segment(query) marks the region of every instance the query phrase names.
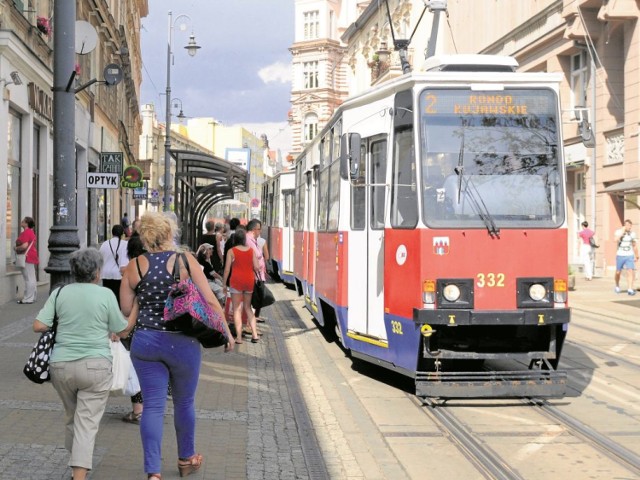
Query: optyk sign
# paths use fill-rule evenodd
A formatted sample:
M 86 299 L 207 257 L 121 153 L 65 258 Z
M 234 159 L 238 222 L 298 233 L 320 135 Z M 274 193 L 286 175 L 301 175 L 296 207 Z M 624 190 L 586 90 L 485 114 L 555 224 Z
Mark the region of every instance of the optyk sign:
M 120 175 L 116 173 L 105 173 L 87 172 L 87 188 L 95 188 L 112 189 L 116 189 L 120 187 Z

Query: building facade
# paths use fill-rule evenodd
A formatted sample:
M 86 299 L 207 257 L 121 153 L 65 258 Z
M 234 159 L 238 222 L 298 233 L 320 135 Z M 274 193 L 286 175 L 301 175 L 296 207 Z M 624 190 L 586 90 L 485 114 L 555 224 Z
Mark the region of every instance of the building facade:
M 3 148 L 0 148 L 0 176 L 8 180 L 0 183 L 0 213 L 4 220 L 0 225 L 0 235 L 4 240 L 0 247 L 0 253 L 6 261 L 0 263 L 0 303 L 19 297 L 23 284 L 20 272 L 13 264 L 15 257 L 13 247 L 20 232 L 20 220 L 26 216 L 33 217 L 36 223 L 37 247 L 40 258 L 37 274 L 39 283 L 49 282 L 45 270 L 49 259 L 48 244 L 49 230 L 53 223 L 53 181 L 55 174 L 53 151 L 53 38 L 55 34 L 54 2 L 50 0 L 0 0 L 0 127 Z M 75 120 L 77 216 L 76 221 L 81 246 L 96 245 L 104 239 L 113 222 L 119 222 L 121 212 L 128 210 L 132 200 L 131 192 L 119 189 L 115 191 L 87 189 L 86 173 L 100 170 L 100 154 L 104 152 L 122 152 L 123 166 L 136 163 L 140 122 L 138 99 L 141 79 L 140 19 L 148 14 L 147 0 L 101 1 L 76 0 L 76 17 L 89 24 L 96 36 L 95 49 L 76 53 L 77 66 L 69 88 L 76 88 Z M 92 79 L 103 80 L 105 66 L 114 63 L 122 67 L 122 80 L 118 85 L 106 86 Z

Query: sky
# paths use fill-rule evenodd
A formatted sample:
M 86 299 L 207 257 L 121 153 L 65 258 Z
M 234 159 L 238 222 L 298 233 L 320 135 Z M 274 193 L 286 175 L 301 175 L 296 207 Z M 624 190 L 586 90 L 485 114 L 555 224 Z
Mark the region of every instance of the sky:
M 141 94 L 141 104 L 155 103 L 158 120 L 164 123 L 167 68 L 167 47 L 169 32 L 168 12 L 172 10 L 174 27 L 172 40 L 174 59 L 171 69 L 171 97 L 181 100 L 186 117 L 212 117 L 226 125 L 251 125 L 249 129 L 258 135 L 265 133 L 276 143 L 284 137 L 281 130 L 285 126 L 290 105 L 291 83 L 291 55 L 288 49 L 294 41 L 294 0 L 149 0 L 149 15 L 142 19 L 141 44 L 143 63 Z M 185 49 L 192 31 L 200 48 L 195 57 L 190 57 Z

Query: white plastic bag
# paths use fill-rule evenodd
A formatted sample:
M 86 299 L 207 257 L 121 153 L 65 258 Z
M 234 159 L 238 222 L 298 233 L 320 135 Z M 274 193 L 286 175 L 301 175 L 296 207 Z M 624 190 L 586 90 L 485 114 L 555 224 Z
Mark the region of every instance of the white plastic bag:
M 123 390 L 123 394 L 126 396 L 132 396 L 137 394 L 141 389 L 135 369 L 132 365 L 129 370 L 129 374 L 127 382 Z
M 112 381 L 111 391 L 115 393 L 123 394 L 123 391 L 128 381 L 130 372 L 133 368 L 129 353 L 119 340 L 115 342 L 111 342 L 112 363 L 113 383 Z

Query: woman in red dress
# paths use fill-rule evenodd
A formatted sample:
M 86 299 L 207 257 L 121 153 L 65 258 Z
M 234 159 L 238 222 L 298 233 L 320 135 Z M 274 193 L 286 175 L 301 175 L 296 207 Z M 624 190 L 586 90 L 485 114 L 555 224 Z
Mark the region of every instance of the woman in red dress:
M 244 309 L 252 334 L 251 343 L 258 343 L 258 336 L 256 326 L 256 320 L 251 307 L 251 300 L 256 277 L 259 267 L 258 261 L 252 248 L 246 244 L 246 231 L 238 227 L 234 235 L 234 245 L 227 253 L 223 281 L 225 296 L 227 288 L 227 281 L 232 271 L 229 283 L 236 336 L 236 343 L 242 343 L 242 313 Z

